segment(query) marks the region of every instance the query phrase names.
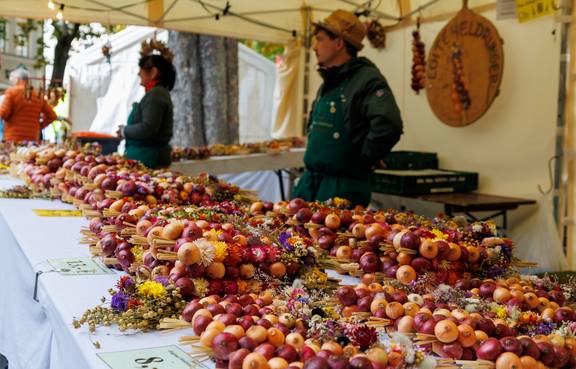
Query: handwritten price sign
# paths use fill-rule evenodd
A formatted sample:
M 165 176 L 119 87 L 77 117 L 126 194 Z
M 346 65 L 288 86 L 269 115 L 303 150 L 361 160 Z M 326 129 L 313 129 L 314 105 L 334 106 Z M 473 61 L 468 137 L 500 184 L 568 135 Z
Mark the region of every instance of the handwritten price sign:
M 177 346 L 165 346 L 163 347 L 150 348 L 126 351 L 103 353 L 96 354 L 112 369 L 177 369 L 204 368 L 209 369 L 208 367 L 195 361 L 185 352 Z
M 63 275 L 90 275 L 111 274 L 115 273 L 98 260 L 87 257 L 84 258 L 77 258 L 55 259 L 48 260 L 48 263 L 58 272 Z

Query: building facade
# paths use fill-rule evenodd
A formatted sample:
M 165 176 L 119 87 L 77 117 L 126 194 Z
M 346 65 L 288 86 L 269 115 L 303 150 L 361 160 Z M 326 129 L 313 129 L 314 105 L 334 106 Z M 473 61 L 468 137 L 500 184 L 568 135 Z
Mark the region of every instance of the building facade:
M 23 37 L 23 30 L 30 24 L 24 19 L 13 18 L 11 19 L 0 19 L 0 88 L 5 87 L 9 84 L 9 75 L 11 71 L 21 66 L 25 68 L 30 72 L 32 76 L 41 76 L 43 69 L 34 69 L 34 66 L 38 49 L 37 40 L 43 36 L 42 26 L 38 26 L 34 29 L 29 31 L 27 37 Z

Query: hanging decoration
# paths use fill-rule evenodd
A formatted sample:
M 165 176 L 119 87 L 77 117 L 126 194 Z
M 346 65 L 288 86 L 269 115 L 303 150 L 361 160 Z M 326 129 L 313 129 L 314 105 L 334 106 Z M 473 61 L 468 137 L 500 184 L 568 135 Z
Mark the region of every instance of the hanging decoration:
M 154 36 L 151 40 L 147 41 L 146 40 L 141 43 L 141 49 L 140 53 L 142 57 L 149 55 L 154 54 L 162 55 L 165 59 L 171 62 L 174 58 L 174 54 L 170 50 L 163 42 L 157 40 Z
M 475 13 L 467 7 L 467 1 L 464 1 L 464 7 L 457 14 L 440 32 L 433 43 L 428 55 L 426 66 L 426 89 L 428 100 L 433 111 L 440 121 L 450 126 L 459 127 L 472 124 L 485 114 L 498 94 L 502 78 L 504 63 L 503 42 L 494 25 L 487 19 Z
M 386 32 L 384 26 L 376 19 L 371 20 L 365 24 L 367 32 L 367 37 L 372 47 L 378 50 L 383 50 L 386 46 Z
M 105 44 L 102 46 L 101 51 L 103 56 L 105 57 L 108 64 L 111 64 L 111 55 L 112 45 L 108 39 Z
M 425 45 L 421 40 L 420 32 L 420 16 L 417 21 L 417 28 L 412 33 L 413 40 L 412 43 L 412 50 L 413 56 L 411 88 L 415 91 L 416 94 L 419 94 L 420 90 L 425 89 L 426 73 L 426 68 Z

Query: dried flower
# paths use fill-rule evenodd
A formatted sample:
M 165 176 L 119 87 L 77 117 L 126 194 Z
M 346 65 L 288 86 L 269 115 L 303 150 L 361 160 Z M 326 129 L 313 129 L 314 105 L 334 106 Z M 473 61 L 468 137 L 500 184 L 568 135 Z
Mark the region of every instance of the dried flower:
M 195 292 L 198 297 L 203 297 L 207 295 L 209 288 L 209 283 L 206 279 L 202 278 L 194 278 L 196 279 L 192 279 L 193 285 L 194 283 Z
M 366 350 L 376 343 L 378 339 L 378 335 L 375 328 L 364 325 L 356 324 L 347 327 L 346 332 L 349 337 L 354 345 L 359 346 L 362 350 Z
M 226 294 L 230 294 L 234 295 L 238 293 L 238 284 L 235 282 L 237 281 L 229 280 L 223 282 L 224 286 L 223 285 L 224 293 Z
M 208 293 L 210 295 L 218 295 L 222 293 L 224 285 L 223 284 L 221 280 L 212 280 L 209 282 Z
M 158 298 L 166 294 L 166 290 L 162 284 L 154 281 L 147 281 L 138 286 L 137 291 L 141 296 Z
M 115 311 L 122 312 L 127 310 L 128 306 L 128 296 L 125 294 L 121 292 L 116 292 L 112 297 L 111 302 L 111 306 Z
M 122 290 L 123 289 L 128 289 L 134 286 L 134 282 L 132 278 L 131 277 L 127 275 L 123 275 L 119 280 L 117 283 L 117 288 Z
M 231 244 L 229 244 L 227 248 L 227 257 L 225 260 L 225 264 L 227 265 L 234 266 L 238 264 L 242 261 L 242 253 L 243 249 L 242 248 L 239 244 L 235 243 Z
M 228 246 L 225 242 L 217 241 L 212 241 L 211 243 L 214 247 L 214 261 L 221 262 L 225 260 L 228 255 L 228 251 L 227 250 Z
M 198 248 L 200 250 L 201 258 L 200 264 L 206 267 L 210 265 L 214 261 L 215 255 L 215 248 L 210 242 L 203 238 L 199 238 L 193 242 Z

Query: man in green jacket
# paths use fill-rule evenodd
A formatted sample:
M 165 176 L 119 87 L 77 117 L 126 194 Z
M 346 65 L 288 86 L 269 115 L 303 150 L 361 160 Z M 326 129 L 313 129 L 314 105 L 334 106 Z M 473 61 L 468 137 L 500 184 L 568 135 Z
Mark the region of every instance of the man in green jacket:
M 371 179 L 373 168 L 392 148 L 399 140 L 402 133 L 402 120 L 393 95 L 385 79 L 374 64 L 364 57 L 357 57 L 357 52 L 363 48 L 362 42 L 366 32 L 364 26 L 354 14 L 343 10 L 336 10 L 323 21 L 316 24 L 314 49 L 323 81 L 312 107 L 308 127 L 308 143 L 304 159 L 305 171 L 292 193 L 292 197 L 299 197 L 309 201 L 324 201 L 336 197 L 348 199 L 355 205 L 367 206 L 371 197 Z

